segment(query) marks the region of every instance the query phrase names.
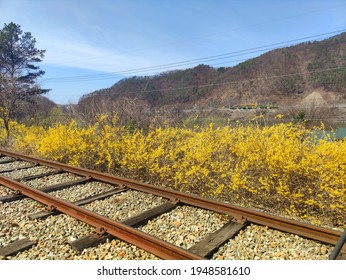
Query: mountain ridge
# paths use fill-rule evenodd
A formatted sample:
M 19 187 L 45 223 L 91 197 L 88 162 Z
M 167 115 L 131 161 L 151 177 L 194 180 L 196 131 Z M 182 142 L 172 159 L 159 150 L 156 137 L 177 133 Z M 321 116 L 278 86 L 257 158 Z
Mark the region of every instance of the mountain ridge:
M 82 97 L 77 105 L 83 107 L 93 104 L 110 104 L 125 98 L 130 99 L 145 105 L 150 108 L 159 108 L 165 106 L 191 107 L 196 105 L 201 107 L 214 106 L 231 106 L 236 104 L 257 103 L 285 104 L 290 103 L 299 103 L 310 93 L 317 90 L 323 92 L 323 96 L 327 96 L 327 103 L 331 100 L 346 102 L 346 32 L 340 34 L 321 41 L 305 42 L 293 46 L 281 48 L 269 51 L 259 56 L 238 64 L 232 67 L 222 67 L 216 68 L 202 64 L 195 67 L 183 70 L 175 70 L 152 76 L 136 76 L 121 80 L 109 88 L 95 91 Z M 328 93 L 334 96 L 328 99 Z

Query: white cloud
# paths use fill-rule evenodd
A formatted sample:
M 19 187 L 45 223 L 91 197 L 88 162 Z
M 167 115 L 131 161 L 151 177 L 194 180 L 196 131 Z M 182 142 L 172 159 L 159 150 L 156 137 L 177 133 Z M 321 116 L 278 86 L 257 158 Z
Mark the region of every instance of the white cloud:
M 86 42 L 69 41 L 67 42 L 49 38 L 47 38 L 46 43 L 42 45 L 42 48 L 47 50 L 42 64 L 53 66 L 59 66 L 77 68 L 92 70 L 103 72 L 116 72 L 147 67 L 184 60 L 185 58 L 178 55 L 159 52 L 160 51 L 146 50 L 145 54 L 141 53 L 121 52 L 116 50 L 103 48 Z
M 70 41 L 68 42 L 59 41 L 55 40 L 54 42 L 50 41 L 49 44 L 46 44 L 46 53 L 44 61 L 45 64 L 60 66 L 64 66 L 109 72 L 112 71 L 116 71 L 120 67 L 124 67 L 128 62 L 126 58 L 117 54 L 114 52 L 107 50 L 91 45 L 87 43 L 75 42 Z

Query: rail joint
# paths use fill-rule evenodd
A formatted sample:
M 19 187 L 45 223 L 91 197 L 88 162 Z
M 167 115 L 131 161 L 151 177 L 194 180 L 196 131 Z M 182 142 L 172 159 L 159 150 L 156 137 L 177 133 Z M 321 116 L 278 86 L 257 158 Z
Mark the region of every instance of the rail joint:
M 50 212 L 57 210 L 57 207 L 54 205 L 48 205 L 50 206 L 46 206 L 45 209 Z
M 102 227 L 98 228 L 95 228 L 93 232 L 94 234 L 100 237 L 101 237 L 107 234 L 107 229 L 106 229 Z
M 176 198 L 171 198 L 170 201 L 171 203 L 176 205 L 176 204 L 180 203 L 180 200 Z
M 248 221 L 245 217 L 241 216 L 233 216 L 232 222 L 233 221 L 240 224 L 244 224 L 248 222 Z

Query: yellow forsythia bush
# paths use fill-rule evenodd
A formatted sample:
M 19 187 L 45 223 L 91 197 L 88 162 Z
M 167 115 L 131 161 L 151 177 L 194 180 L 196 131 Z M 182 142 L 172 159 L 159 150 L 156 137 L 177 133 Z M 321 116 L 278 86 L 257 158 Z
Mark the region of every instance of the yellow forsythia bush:
M 346 222 L 346 141 L 316 140 L 308 129 L 291 124 L 279 124 L 271 126 L 243 125 L 218 127 L 210 126 L 192 129 L 180 127 L 153 128 L 146 132 L 140 130 L 130 132 L 117 124 L 117 119 L 101 116 L 95 124 L 81 127 L 74 121 L 67 125 L 57 124 L 47 129 L 39 126 L 28 127 L 12 122 L 11 149 L 83 167 L 92 168 L 175 189 L 181 191 L 194 193 L 240 205 L 256 207 L 316 221 L 323 220 L 335 226 L 345 226 Z M 0 131 L 0 136 L 3 140 L 4 131 Z

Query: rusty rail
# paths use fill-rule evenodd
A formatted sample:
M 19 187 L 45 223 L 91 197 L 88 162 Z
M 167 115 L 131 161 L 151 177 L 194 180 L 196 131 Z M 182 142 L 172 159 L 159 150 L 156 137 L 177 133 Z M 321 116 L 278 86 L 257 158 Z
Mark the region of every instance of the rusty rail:
M 155 255 L 164 259 L 176 259 L 199 260 L 204 258 L 187 251 L 162 240 L 147 234 L 143 232 L 110 219 L 69 202 L 56 198 L 41 191 L 24 185 L 20 183 L 4 177 L 0 176 L 0 184 L 4 185 L 4 186 L 20 192 L 24 195 L 50 207 L 51 208 L 66 214 L 95 227 L 98 232 L 103 233 L 108 233 L 116 237 L 139 247 Z
M 315 226 L 307 223 L 300 222 L 261 212 L 210 199 L 200 197 L 195 195 L 183 193 L 177 191 L 142 183 L 136 181 L 82 168 L 75 167 L 60 163 L 35 157 L 31 157 L 24 155 L 0 149 L 0 154 L 13 157 L 62 170 L 82 176 L 88 176 L 97 180 L 113 184 L 123 185 L 131 189 L 146 192 L 173 200 L 177 200 L 183 203 L 221 213 L 227 214 L 239 219 L 245 219 L 250 222 L 254 223 L 301 236 L 330 244 L 335 245 L 339 239 L 342 233 L 338 231 Z

